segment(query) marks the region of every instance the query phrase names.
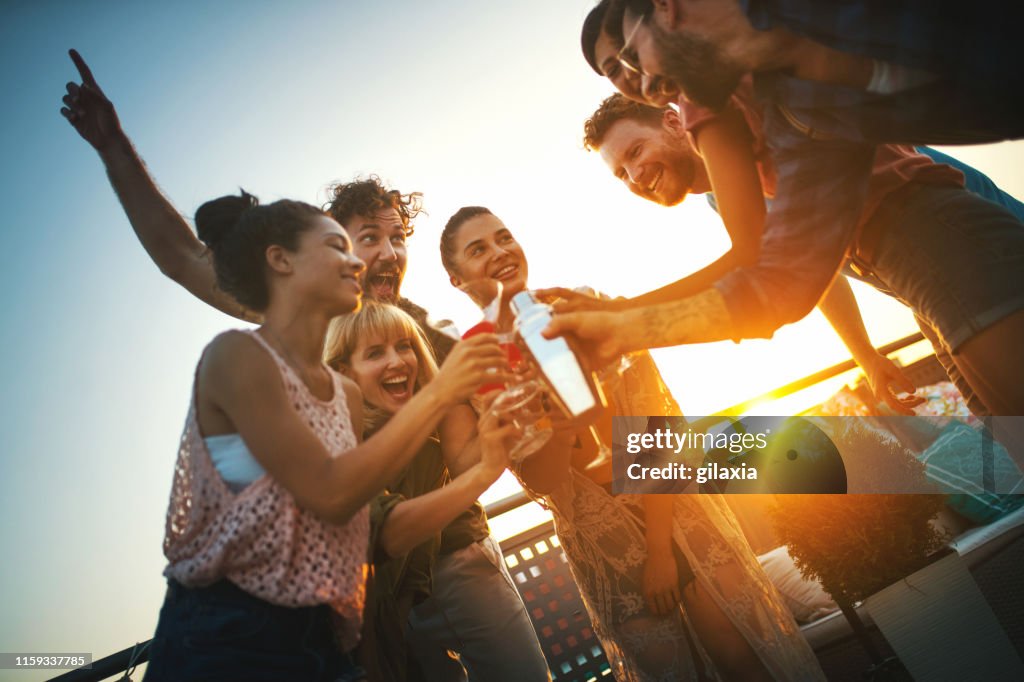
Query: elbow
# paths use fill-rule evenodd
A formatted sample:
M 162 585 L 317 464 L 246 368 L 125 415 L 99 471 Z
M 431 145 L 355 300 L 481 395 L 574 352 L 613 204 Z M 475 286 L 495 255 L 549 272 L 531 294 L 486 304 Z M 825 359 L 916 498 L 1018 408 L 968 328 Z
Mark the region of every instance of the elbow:
M 342 526 L 348 523 L 359 512 L 362 507 L 353 507 L 350 505 L 334 506 L 324 507 L 320 509 L 310 508 L 312 512 L 325 521 L 333 525 Z
M 325 458 L 319 464 L 304 473 L 300 480 L 293 480 L 284 486 L 299 507 L 315 515 L 322 520 L 333 525 L 345 525 L 371 502 L 382 491 L 366 481 L 361 480 L 346 465 L 346 457 Z
M 185 286 L 190 268 L 190 260 L 196 258 L 196 254 L 178 249 L 164 249 L 160 252 L 152 251 L 150 255 L 162 274 L 180 285 Z
M 297 504 L 328 523 L 341 526 L 347 524 L 361 510 L 368 504 L 369 500 L 364 501 L 356 499 L 349 495 L 343 496 L 321 496 L 314 498 L 308 498 L 304 500 L 296 499 Z
M 401 533 L 393 532 L 386 523 L 380 534 L 379 543 L 379 549 L 388 557 L 393 559 L 403 556 L 413 549 L 414 545 L 411 538 L 403 537 Z
M 813 311 L 818 303 L 817 299 L 808 297 L 796 300 L 792 306 L 788 307 L 780 317 L 777 327 L 797 322 L 803 319 Z
M 759 253 L 759 249 L 754 246 L 749 246 L 745 247 L 734 247 L 732 250 L 732 268 L 748 268 L 753 267 L 757 264 Z
M 161 274 L 178 284 L 184 286 L 185 273 L 186 269 L 182 263 L 174 259 L 170 260 L 157 261 L 157 265 Z
M 765 306 L 762 317 L 753 326 L 756 332 L 748 337 L 770 339 L 776 331 L 784 326 L 800 321 L 808 315 L 815 307 L 816 301 L 799 300 L 791 299 L 785 306 Z
M 761 306 L 765 313 L 766 321 L 771 327 L 771 331 L 802 320 L 814 310 L 823 295 L 823 288 L 815 281 L 799 277 L 792 277 L 778 282 L 773 286 L 759 292 Z
M 197 242 L 193 244 L 165 244 L 160 248 L 149 249 L 151 257 L 163 275 L 182 286 L 188 288 L 188 281 L 191 274 L 200 268 L 206 269 L 211 264 L 203 262 L 206 249 L 201 243 Z
M 730 314 L 735 332 L 734 340 L 746 339 L 771 339 L 775 331 L 788 324 L 796 322 L 802 319 L 814 309 L 814 302 L 807 304 L 802 300 L 790 298 L 783 303 L 772 303 L 762 299 L 757 305 L 748 307 L 741 311 L 731 310 Z
M 809 314 L 815 307 L 816 301 L 808 299 L 798 299 L 792 298 L 783 306 L 765 306 L 764 314 L 758 324 L 760 338 L 771 338 L 775 331 L 786 325 L 800 321 Z

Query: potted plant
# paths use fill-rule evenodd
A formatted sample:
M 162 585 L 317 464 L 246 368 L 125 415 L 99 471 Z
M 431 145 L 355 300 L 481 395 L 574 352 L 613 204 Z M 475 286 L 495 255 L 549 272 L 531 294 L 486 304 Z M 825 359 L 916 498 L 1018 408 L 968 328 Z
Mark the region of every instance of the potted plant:
M 835 600 L 877 665 L 880 661 L 853 606 L 863 600 L 870 615 L 914 679 L 1024 679 L 1024 667 L 959 555 L 946 546 L 946 536 L 930 523 L 943 506 L 945 495 L 877 494 L 873 495 L 778 495 L 773 513 L 776 530 L 804 577 L 818 580 Z M 903 474 L 917 466 L 923 478 L 923 466 L 898 442 L 870 429 L 858 420 L 847 419 L 839 446 L 847 461 L 852 457 L 873 459 L 881 453 L 880 466 L 896 467 Z

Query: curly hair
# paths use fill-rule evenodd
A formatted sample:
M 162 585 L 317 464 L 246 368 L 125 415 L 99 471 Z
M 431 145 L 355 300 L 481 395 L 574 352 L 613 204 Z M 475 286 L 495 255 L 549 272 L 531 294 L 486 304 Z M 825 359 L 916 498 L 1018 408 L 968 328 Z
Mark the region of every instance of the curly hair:
M 604 100 L 593 114 L 584 122 L 584 134 L 583 145 L 589 151 L 599 151 L 610 128 L 617 122 L 621 120 L 633 120 L 638 122 L 660 127 L 666 111 L 672 111 L 669 107 L 658 108 L 630 100 L 620 93 L 615 93 Z
M 366 179 L 358 178 L 351 182 L 335 184 L 328 189 L 331 200 L 322 207 L 328 214 L 343 226 L 354 216 L 370 217 L 382 210 L 395 208 L 405 228 L 405 237 L 411 236 L 414 231 L 413 219 L 422 212 L 422 193 L 418 192 L 403 194 L 394 189 L 388 189 L 377 175 L 371 175 Z

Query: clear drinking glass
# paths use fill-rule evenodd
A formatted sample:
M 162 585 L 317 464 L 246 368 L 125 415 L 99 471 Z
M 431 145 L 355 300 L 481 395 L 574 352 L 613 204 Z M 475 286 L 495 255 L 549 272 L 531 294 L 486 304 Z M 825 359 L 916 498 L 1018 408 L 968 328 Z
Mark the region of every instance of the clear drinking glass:
M 504 287 L 500 281 L 492 279 L 478 279 L 458 286 L 480 308 L 484 319 L 462 335 L 463 339 L 482 333 L 496 333 L 509 365 L 518 378 L 508 383 L 485 384 L 477 391 L 477 395 L 483 395 L 496 390 L 502 391 L 494 400 L 488 409 L 496 414 L 505 422 L 514 422 L 521 432 L 520 438 L 510 449 L 510 459 L 517 464 L 544 445 L 550 438 L 553 432 L 544 397 L 545 389 L 542 383 L 526 377 L 521 373 L 528 370 L 513 332 L 498 331 L 502 313 L 508 310 Z
M 551 423 L 545 404 L 543 387 L 538 381 L 530 380 L 510 386 L 496 398 L 489 408 L 504 423 L 514 423 L 521 433 L 519 440 L 510 449 L 509 456 L 511 463 L 517 464 L 544 446 L 553 434 Z

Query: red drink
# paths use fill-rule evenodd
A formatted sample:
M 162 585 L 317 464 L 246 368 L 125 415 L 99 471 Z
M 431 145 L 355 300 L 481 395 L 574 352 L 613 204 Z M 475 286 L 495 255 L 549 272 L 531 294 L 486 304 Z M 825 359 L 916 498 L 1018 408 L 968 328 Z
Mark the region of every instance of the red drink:
M 491 322 L 484 320 L 472 327 L 463 334 L 461 338 L 467 339 L 480 334 L 491 333 L 496 333 L 495 325 Z M 478 395 L 483 395 L 495 390 L 503 390 L 505 387 L 504 383 L 489 383 L 481 386 L 476 393 Z M 511 362 L 511 355 L 506 346 L 510 345 L 514 348 L 515 344 L 501 344 Z M 518 350 L 516 347 L 515 351 L 518 356 Z

